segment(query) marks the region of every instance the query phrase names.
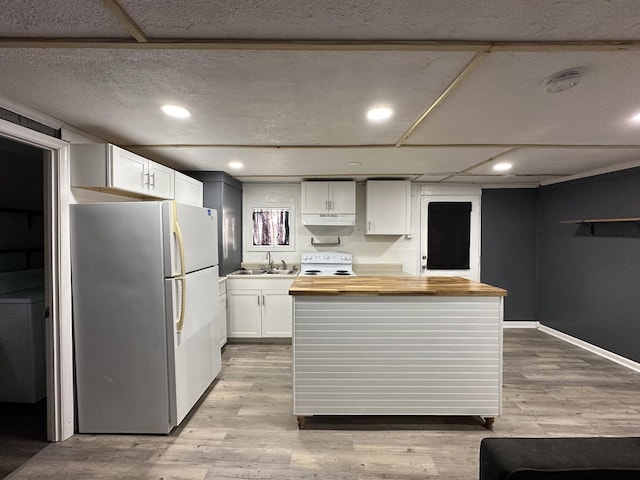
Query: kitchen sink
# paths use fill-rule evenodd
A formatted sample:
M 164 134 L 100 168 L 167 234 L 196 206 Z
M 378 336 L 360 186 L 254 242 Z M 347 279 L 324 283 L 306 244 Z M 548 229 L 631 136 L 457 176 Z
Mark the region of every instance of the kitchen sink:
M 289 275 L 294 274 L 298 271 L 293 269 L 286 270 L 274 269 L 276 270 L 272 270 L 265 272 L 268 274 L 285 275 Z
M 257 269 L 243 269 L 232 272 L 231 276 L 232 275 L 261 275 L 266 273 L 268 273 L 263 270 Z
M 230 274 L 234 276 L 237 275 L 252 276 L 269 274 L 272 275 L 296 275 L 299 271 L 296 269 L 274 269 L 270 270 L 256 269 L 243 269 L 245 268 L 235 271 Z

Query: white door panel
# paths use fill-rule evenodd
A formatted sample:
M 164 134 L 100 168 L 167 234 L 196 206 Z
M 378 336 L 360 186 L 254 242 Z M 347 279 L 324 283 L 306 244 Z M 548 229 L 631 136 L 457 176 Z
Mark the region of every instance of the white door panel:
M 175 389 L 172 393 L 176 424 L 180 423 L 220 371 L 221 365 L 220 349 L 216 339 L 215 328 L 218 312 L 218 296 L 214 294 L 218 287 L 218 266 L 187 274 L 184 281 L 185 294 L 184 311 L 184 320 L 181 332 L 177 332 L 177 323 L 173 321 L 169 322 L 171 331 L 169 348 L 173 350 L 174 361 L 171 366 L 175 380 Z M 167 311 L 179 314 L 181 296 L 179 291 L 181 282 L 177 279 L 166 279 L 168 306 Z
M 178 204 L 174 204 L 177 212 L 177 220 L 182 236 L 182 244 L 184 251 L 185 273 L 191 272 L 218 264 L 217 227 L 217 210 Z M 173 202 L 168 201 L 163 203 L 163 216 L 165 220 L 165 240 L 171 247 L 165 251 L 165 276 L 169 277 L 181 274 L 178 237 L 174 230 Z

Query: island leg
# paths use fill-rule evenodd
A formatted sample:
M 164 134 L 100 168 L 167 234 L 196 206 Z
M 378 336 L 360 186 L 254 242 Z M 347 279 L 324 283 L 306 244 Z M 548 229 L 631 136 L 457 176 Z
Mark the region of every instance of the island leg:
M 306 417 L 304 416 L 297 416 L 298 429 L 304 429 Z
M 495 419 L 494 417 L 488 417 L 484 418 L 484 425 L 486 429 L 492 430 L 494 425 Z

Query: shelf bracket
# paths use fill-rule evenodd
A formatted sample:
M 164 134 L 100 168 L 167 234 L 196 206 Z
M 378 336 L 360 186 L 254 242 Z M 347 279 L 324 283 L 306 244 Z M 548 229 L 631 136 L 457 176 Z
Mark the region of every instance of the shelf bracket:
M 591 235 L 594 235 L 594 224 L 593 222 L 583 221 L 584 222 L 580 222 L 580 224 L 588 226 L 588 227 L 590 231 Z
M 336 246 L 341 244 L 340 236 L 339 238 L 338 236 L 336 242 L 314 242 L 314 238 L 312 236 L 311 241 L 311 245 L 316 246 Z

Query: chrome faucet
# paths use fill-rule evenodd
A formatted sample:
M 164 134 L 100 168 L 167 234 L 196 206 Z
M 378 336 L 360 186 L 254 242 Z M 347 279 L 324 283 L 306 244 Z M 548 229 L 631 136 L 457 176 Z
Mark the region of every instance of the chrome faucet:
M 268 268 L 269 270 L 273 270 L 274 266 L 272 258 L 272 255 L 270 251 L 267 251 L 267 255 L 266 255 L 268 263 Z
M 283 260 L 281 260 L 282 266 L 283 269 L 286 270 L 287 270 L 287 265 L 285 261 Z

